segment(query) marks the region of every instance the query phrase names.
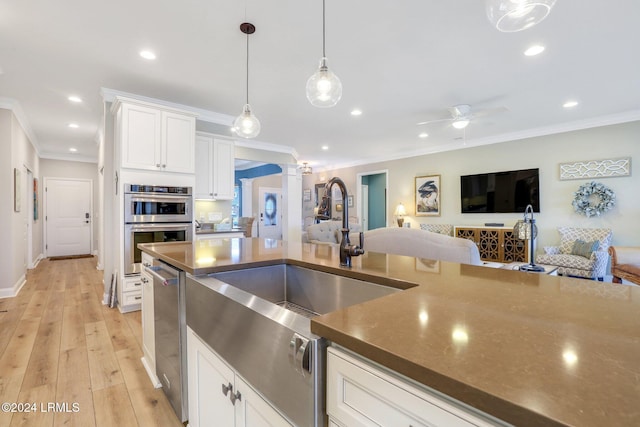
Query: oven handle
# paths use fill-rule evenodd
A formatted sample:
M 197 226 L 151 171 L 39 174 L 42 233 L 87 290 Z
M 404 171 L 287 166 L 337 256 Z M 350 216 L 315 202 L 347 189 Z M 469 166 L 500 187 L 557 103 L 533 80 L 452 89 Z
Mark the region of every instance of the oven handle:
M 156 230 L 156 231 L 169 230 L 187 230 L 191 227 L 191 223 L 184 224 L 178 224 L 174 225 L 168 224 L 157 224 L 135 225 L 130 225 L 130 231 L 135 232 L 140 232 Z
M 160 271 L 167 273 L 166 270 L 159 266 L 151 266 L 149 267 L 144 267 L 146 272 L 153 276 L 154 280 L 158 280 L 165 286 L 174 285 L 178 285 L 178 277 L 170 274 L 166 274 L 170 277 L 165 277 L 159 274 Z
M 179 196 L 154 196 L 152 197 L 131 197 L 128 199 L 132 202 L 163 202 L 167 201 L 177 203 L 190 203 L 191 198 L 187 197 Z

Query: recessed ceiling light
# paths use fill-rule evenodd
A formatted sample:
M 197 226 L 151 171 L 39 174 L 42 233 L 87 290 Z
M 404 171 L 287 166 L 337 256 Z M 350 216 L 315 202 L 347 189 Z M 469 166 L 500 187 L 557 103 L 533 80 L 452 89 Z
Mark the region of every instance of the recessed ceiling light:
M 329 149 L 329 146 L 325 145 L 324 144 L 321 148 L 321 149 L 326 151 L 327 150 Z
M 146 50 L 144 50 L 139 53 L 141 57 L 145 59 L 152 60 L 156 59 L 156 55 L 152 51 Z
M 75 103 L 81 103 L 82 101 L 83 100 L 79 97 L 74 95 L 68 97 L 68 100 Z
M 73 148 L 69 148 L 69 151 L 71 152 L 75 152 L 79 151 L 77 149 L 72 147 Z
M 422 133 L 421 133 L 417 136 L 420 138 L 427 138 L 429 136 L 428 133 L 424 132 Z
M 578 102 L 574 100 L 572 100 L 565 102 L 563 105 L 564 108 L 572 108 L 577 106 L 578 104 Z
M 69 128 L 73 128 L 74 129 L 79 128 L 79 125 L 76 123 L 69 123 L 68 126 Z
M 545 50 L 545 47 L 541 45 L 534 45 L 530 47 L 524 52 L 524 55 L 529 56 L 533 56 L 537 55 L 541 53 Z
M 355 109 L 351 111 L 351 115 L 354 116 L 358 116 L 362 115 L 362 111 L 358 109 Z

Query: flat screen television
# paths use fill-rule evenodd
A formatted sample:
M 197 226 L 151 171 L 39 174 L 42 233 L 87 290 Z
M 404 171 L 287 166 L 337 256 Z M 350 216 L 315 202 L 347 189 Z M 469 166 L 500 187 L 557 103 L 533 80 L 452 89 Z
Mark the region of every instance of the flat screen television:
M 461 176 L 461 213 L 524 213 L 527 205 L 531 204 L 535 212 L 539 212 L 539 169 L 530 169 Z

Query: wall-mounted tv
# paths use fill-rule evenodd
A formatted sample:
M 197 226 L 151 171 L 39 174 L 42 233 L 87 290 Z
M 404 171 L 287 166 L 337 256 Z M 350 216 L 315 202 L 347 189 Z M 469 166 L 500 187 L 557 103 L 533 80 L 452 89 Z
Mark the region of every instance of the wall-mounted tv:
M 461 213 L 524 213 L 527 205 L 531 204 L 535 212 L 539 212 L 539 169 L 533 169 L 499 172 L 461 176 Z

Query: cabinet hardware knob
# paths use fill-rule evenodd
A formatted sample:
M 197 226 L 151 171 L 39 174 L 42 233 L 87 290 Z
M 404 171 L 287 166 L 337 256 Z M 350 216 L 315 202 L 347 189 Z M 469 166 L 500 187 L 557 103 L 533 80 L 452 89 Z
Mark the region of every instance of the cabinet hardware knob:
M 142 299 L 142 297 L 141 296 L 137 296 L 133 299 L 138 300 Z
M 236 402 L 237 401 L 241 401 L 241 393 L 239 392 L 235 392 L 237 393 L 232 393 L 229 398 L 234 406 Z
M 158 163 L 156 165 L 157 168 L 160 168 L 161 165 Z
M 138 282 L 134 283 L 134 286 L 141 286 L 142 283 L 141 282 Z
M 233 387 L 233 386 L 230 382 L 228 385 L 222 384 L 222 392 L 224 396 L 228 396 L 226 395 L 230 392 L 228 391 L 232 391 Z
M 166 164 L 164 164 L 163 163 L 162 168 L 166 168 Z

